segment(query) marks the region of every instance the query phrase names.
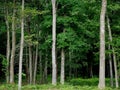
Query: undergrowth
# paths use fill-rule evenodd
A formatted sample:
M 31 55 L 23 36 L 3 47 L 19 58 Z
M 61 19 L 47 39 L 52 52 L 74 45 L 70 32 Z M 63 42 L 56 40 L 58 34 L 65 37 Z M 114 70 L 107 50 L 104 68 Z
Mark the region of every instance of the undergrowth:
M 59 84 L 59 83 L 55 86 L 51 84 L 47 83 L 49 84 L 44 84 L 40 85 L 36 84 L 38 85 L 24 85 L 22 86 L 22 90 L 98 90 L 98 86 L 97 88 L 98 82 L 98 78 L 89 79 L 85 79 L 77 78 L 78 79 L 73 79 L 68 82 L 67 82 L 63 85 Z M 0 90 L 17 90 L 18 88 L 17 84 L 11 84 L 13 85 L 9 84 L 0 84 Z M 110 83 L 108 78 L 107 80 L 106 78 L 106 83 L 107 85 L 105 89 L 106 90 L 120 90 L 120 88 L 116 89 L 117 88 L 111 88 L 109 83 Z

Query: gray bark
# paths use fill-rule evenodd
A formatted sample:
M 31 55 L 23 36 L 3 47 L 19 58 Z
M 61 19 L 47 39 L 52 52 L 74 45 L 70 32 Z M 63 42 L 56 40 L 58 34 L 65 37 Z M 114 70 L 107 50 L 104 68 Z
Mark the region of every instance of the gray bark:
M 26 76 L 27 82 L 28 84 L 30 80 L 29 79 L 29 75 L 30 77 L 29 72 L 29 67 L 28 54 L 28 47 L 26 47 Z
M 37 67 L 38 55 L 38 44 L 36 47 L 36 54 L 35 59 L 34 70 L 33 83 L 34 85 L 36 83 L 36 79 Z
M 62 47 L 61 54 L 61 74 L 60 83 L 63 84 L 64 84 L 65 74 L 65 65 L 64 67 L 65 61 L 65 53 L 63 48 Z
M 29 69 L 30 77 L 29 75 L 30 79 L 30 84 L 32 84 L 32 55 L 31 46 L 29 44 Z
M 41 80 L 40 78 L 40 83 L 42 83 L 42 73 L 43 75 L 42 70 L 42 55 L 40 51 L 39 52 L 40 65 L 40 76 Z
M 12 48 L 11 53 L 10 66 L 10 83 L 14 83 L 14 62 L 15 54 L 15 50 L 16 44 L 15 46 L 16 41 L 15 30 L 15 0 L 14 1 L 14 6 L 12 20 Z
M 56 64 L 56 5 L 55 7 L 56 3 L 56 0 L 52 0 L 52 13 L 53 17 L 52 26 L 52 84 L 55 85 L 57 84 L 57 72 L 56 67 L 57 69 Z
M 105 16 L 106 10 L 107 0 L 102 0 L 102 5 L 100 17 L 100 58 L 99 71 L 99 81 L 98 88 L 100 89 L 104 89 L 105 87 Z
M 7 30 L 7 45 L 6 54 L 7 60 L 6 73 L 6 80 L 8 84 L 9 82 L 9 68 L 10 54 L 10 32 L 9 28 L 8 15 L 8 8 L 6 8 L 6 10 L 5 14 L 6 14 L 5 18 Z
M 109 60 L 110 72 L 110 82 L 112 88 L 113 86 L 113 76 L 112 63 L 112 58 L 110 52 L 109 54 Z M 108 48 L 109 48 L 110 51 L 110 44 Z
M 113 58 L 114 66 L 115 76 L 116 88 L 118 88 L 119 87 L 118 80 L 117 67 L 116 58 L 115 51 L 113 46 L 111 46 L 112 48 Z M 107 17 L 107 21 L 109 34 L 109 38 L 112 43 L 112 35 L 111 31 L 110 24 L 108 16 Z
M 19 63 L 19 76 L 18 79 L 19 77 L 18 82 L 18 90 L 21 90 L 22 78 L 22 67 L 23 55 L 24 41 L 24 0 L 22 0 L 22 11 L 21 9 L 22 13 L 21 26 L 21 37 L 20 46 L 20 50 Z

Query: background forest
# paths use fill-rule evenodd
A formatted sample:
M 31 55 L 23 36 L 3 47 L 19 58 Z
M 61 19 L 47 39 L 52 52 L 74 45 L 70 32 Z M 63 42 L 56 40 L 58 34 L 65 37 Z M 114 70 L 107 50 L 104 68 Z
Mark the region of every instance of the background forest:
M 99 74 L 100 50 L 100 17 L 102 5 L 102 1 L 103 2 L 107 1 L 106 7 L 105 20 L 105 73 L 106 80 L 105 78 L 106 85 L 106 90 L 118 90 L 114 87 L 119 88 L 120 66 L 120 35 L 119 37 L 120 31 L 120 0 L 59 0 L 4 0 L 0 0 L 0 90 L 17 90 L 17 84 L 21 86 L 20 76 L 22 75 L 22 80 L 23 90 L 40 90 L 85 90 L 97 90 L 98 83 L 100 83 L 99 79 L 100 73 Z M 105 88 L 101 86 L 100 88 Z M 21 90 L 21 87 L 18 89 Z M 80 86 L 86 86 L 84 87 Z

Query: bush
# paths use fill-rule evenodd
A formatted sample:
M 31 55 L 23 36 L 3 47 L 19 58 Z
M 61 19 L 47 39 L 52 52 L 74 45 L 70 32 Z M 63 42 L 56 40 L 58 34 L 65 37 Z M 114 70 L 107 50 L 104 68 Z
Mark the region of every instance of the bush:
M 76 85 L 85 86 L 83 85 L 93 86 L 97 86 L 98 84 L 98 78 L 89 79 L 85 79 L 77 78 L 78 79 L 74 79 L 70 80 L 70 84 L 75 86 Z

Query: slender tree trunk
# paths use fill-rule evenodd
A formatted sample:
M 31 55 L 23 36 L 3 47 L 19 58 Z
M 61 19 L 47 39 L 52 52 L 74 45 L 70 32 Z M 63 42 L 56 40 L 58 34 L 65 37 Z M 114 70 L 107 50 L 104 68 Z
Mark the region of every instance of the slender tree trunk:
M 14 83 L 14 64 L 15 52 L 16 44 L 15 46 L 16 41 L 15 32 L 15 0 L 14 1 L 14 6 L 12 20 L 12 48 L 11 53 L 10 66 L 10 83 Z
M 35 56 L 36 52 L 36 49 L 35 52 L 32 48 L 32 84 L 34 84 L 33 82 L 34 74 L 35 64 L 35 60 L 36 54 Z M 33 47 L 34 49 L 34 46 Z M 36 47 L 35 46 L 35 48 L 36 48 Z
M 24 0 L 22 0 L 22 13 L 21 26 L 21 37 L 20 46 L 20 50 L 19 63 L 19 73 L 18 86 L 18 90 L 21 90 L 22 78 L 22 67 L 23 55 L 24 41 Z
M 109 60 L 110 72 L 110 82 L 112 88 L 113 86 L 113 76 L 112 63 L 112 58 L 110 52 L 109 54 Z M 110 44 L 108 48 L 109 48 L 110 51 Z
M 56 5 L 55 7 L 56 3 L 56 0 L 52 0 L 52 10 L 53 18 L 52 31 L 52 84 L 55 85 L 57 84 L 57 73 L 56 68 L 57 70 L 56 63 Z
M 115 76 L 116 88 L 118 88 L 119 87 L 118 80 L 117 67 L 116 57 L 114 48 L 112 46 L 113 58 L 114 66 Z
M 118 88 L 119 87 L 118 80 L 117 67 L 116 58 L 115 51 L 113 46 L 111 46 L 112 48 L 113 57 L 114 67 L 115 75 L 116 87 Z M 110 25 L 108 15 L 107 17 L 107 21 L 109 34 L 109 38 L 112 43 L 112 35 Z
M 42 83 L 42 73 L 43 75 L 42 70 L 42 55 L 40 51 L 39 50 L 39 54 L 40 64 L 40 83 Z
M 9 68 L 10 54 L 10 33 L 9 28 L 8 15 L 8 6 L 6 9 L 5 15 L 6 14 L 5 18 L 7 30 L 7 45 L 6 54 L 7 60 L 6 73 L 6 82 L 9 83 Z
M 99 83 L 98 88 L 100 89 L 104 89 L 105 87 L 105 16 L 106 10 L 107 0 L 102 0 L 102 5 L 100 19 L 100 58 L 99 71 Z
M 37 67 L 38 55 L 38 44 L 36 47 L 36 52 L 35 61 L 34 68 L 34 72 L 33 83 L 35 84 L 36 83 L 36 79 Z
M 90 69 L 89 67 L 90 73 L 90 78 L 93 78 L 93 72 L 92 63 L 90 63 Z
M 69 78 L 71 78 L 72 69 L 71 66 L 71 61 L 72 57 L 71 54 L 72 56 L 70 49 L 69 52 L 69 64 L 70 62 L 69 67 Z
M 28 54 L 28 48 L 26 46 L 26 61 L 25 59 L 26 63 L 26 75 L 27 83 L 29 83 L 30 82 L 29 77 L 30 76 L 29 73 L 29 67 Z
M 118 61 L 118 79 L 119 81 L 120 75 L 120 61 Z M 117 59 L 118 60 L 119 60 L 119 53 L 116 55 Z
M 47 73 L 48 61 L 46 59 L 45 64 L 45 71 L 44 69 L 45 77 L 45 83 L 47 83 Z
M 60 83 L 63 84 L 64 84 L 65 74 L 65 65 L 64 67 L 65 61 L 65 53 L 63 48 L 62 47 L 61 54 L 61 74 Z
M 32 55 L 31 46 L 29 44 L 29 67 L 30 79 L 30 84 L 32 84 Z

